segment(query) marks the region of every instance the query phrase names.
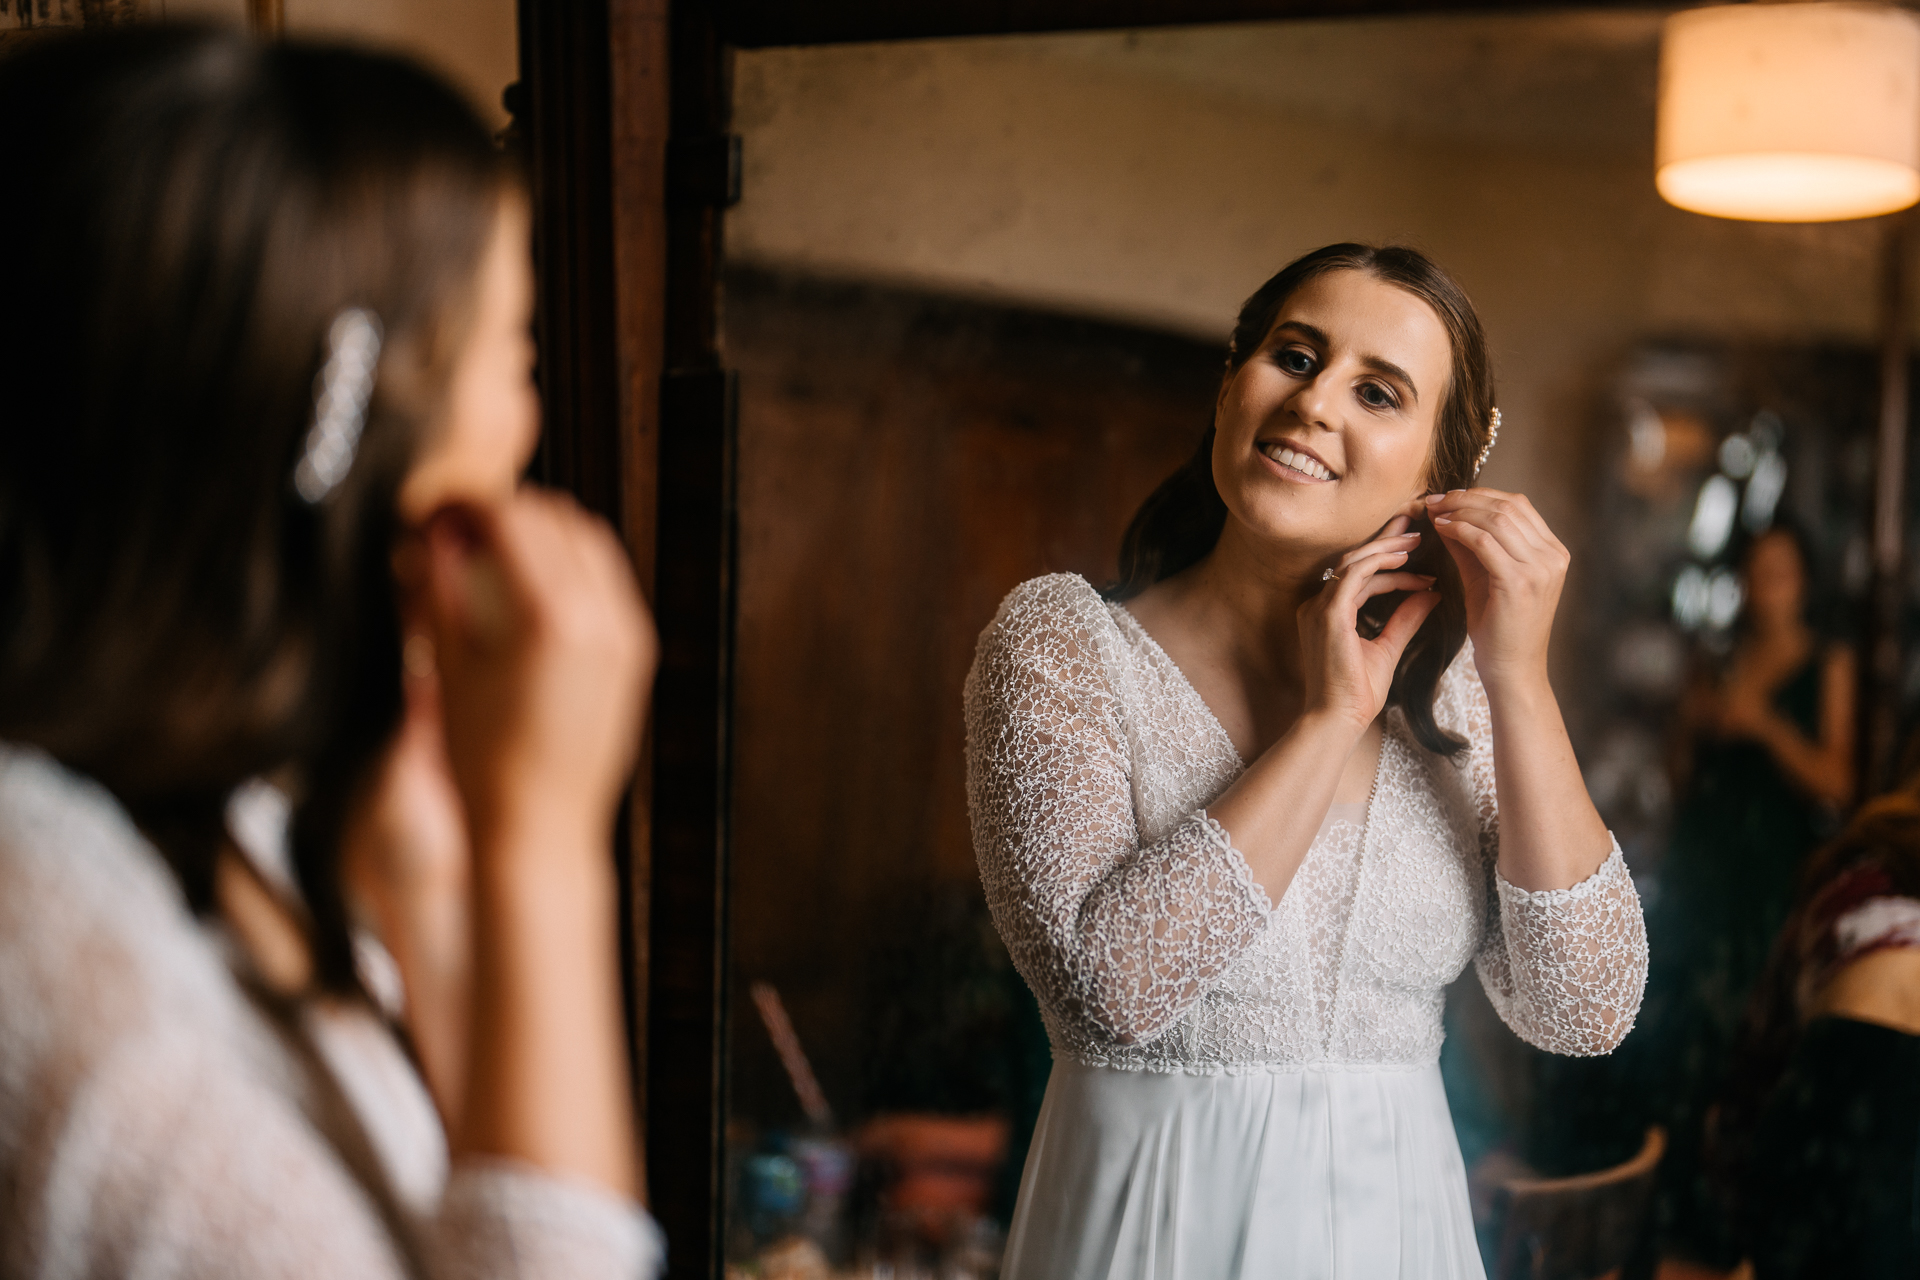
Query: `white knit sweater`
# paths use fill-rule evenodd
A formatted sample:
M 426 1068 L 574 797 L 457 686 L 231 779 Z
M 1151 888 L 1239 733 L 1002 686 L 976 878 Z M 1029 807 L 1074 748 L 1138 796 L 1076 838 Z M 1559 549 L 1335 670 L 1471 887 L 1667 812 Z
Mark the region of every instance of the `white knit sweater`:
M 192 916 L 169 869 L 108 792 L 32 751 L 0 747 L 0 1280 L 136 1277 L 479 1280 L 483 1277 L 654 1277 L 663 1254 L 657 1231 L 635 1204 L 510 1162 L 460 1162 L 448 1174 L 442 1136 L 422 1086 L 385 1026 L 366 1008 L 309 1003 L 280 1006 L 251 996 L 226 961 L 222 937 Z

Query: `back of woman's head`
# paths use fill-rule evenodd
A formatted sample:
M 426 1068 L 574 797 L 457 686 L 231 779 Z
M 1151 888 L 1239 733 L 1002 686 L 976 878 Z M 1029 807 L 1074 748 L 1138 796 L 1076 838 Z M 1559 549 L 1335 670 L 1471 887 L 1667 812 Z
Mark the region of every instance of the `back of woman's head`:
M 1834 840 L 1810 857 L 1802 873 L 1792 911 L 1781 933 L 1773 963 L 1783 1015 L 1803 1020 L 1818 999 L 1821 987 L 1839 956 L 1834 925 L 1847 913 L 1873 897 L 1920 898 L 1920 800 L 1908 792 L 1895 792 L 1868 800 Z
M 0 118 L 33 122 L 0 142 L 9 191 L 0 205 L 0 385 L 0 739 L 35 744 L 112 788 L 173 861 L 192 899 L 205 904 L 224 797 L 247 776 L 291 765 L 309 793 L 341 790 L 399 715 L 398 627 L 389 571 L 395 492 L 435 415 L 474 282 L 509 180 L 485 129 L 453 91 L 402 60 L 331 47 L 256 43 L 236 33 L 160 27 L 45 41 L 0 63 Z M 334 320 L 349 307 L 373 311 L 386 334 L 357 457 L 332 492 L 311 503 L 293 485 Z
M 1430 492 L 1462 488 L 1473 484 L 1477 463 L 1491 440 L 1495 382 L 1483 327 L 1465 291 L 1432 260 L 1413 248 L 1340 243 L 1317 249 L 1287 264 L 1249 297 L 1239 312 L 1228 347 L 1226 375 L 1230 380 L 1261 347 L 1289 299 L 1311 281 L 1332 271 L 1359 271 L 1419 297 L 1432 309 L 1448 336 L 1451 358 L 1448 390 L 1437 415 L 1426 484 Z M 1217 544 L 1228 513 L 1212 474 L 1214 430 L 1207 430 L 1193 456 L 1148 497 L 1123 534 L 1118 581 L 1105 592 L 1109 598 L 1125 600 L 1201 561 Z M 1438 727 L 1432 709 L 1437 684 L 1466 637 L 1464 594 L 1455 564 L 1430 531 L 1406 569 L 1435 576 L 1442 600 L 1403 653 L 1388 701 L 1401 709 L 1415 738 L 1430 750 L 1450 754 L 1465 744 Z M 1390 596 L 1363 612 L 1363 623 L 1377 628 L 1399 596 Z
M 1802 1026 L 1818 1008 L 1821 992 L 1847 957 L 1836 927 L 1847 914 L 1872 899 L 1888 897 L 1920 899 L 1920 800 L 1910 793 L 1896 792 L 1867 801 L 1837 836 L 1808 859 L 1800 875 L 1794 901 L 1747 1008 L 1717 1118 L 1712 1162 L 1729 1195 L 1737 1195 L 1761 1112 L 1788 1065 Z

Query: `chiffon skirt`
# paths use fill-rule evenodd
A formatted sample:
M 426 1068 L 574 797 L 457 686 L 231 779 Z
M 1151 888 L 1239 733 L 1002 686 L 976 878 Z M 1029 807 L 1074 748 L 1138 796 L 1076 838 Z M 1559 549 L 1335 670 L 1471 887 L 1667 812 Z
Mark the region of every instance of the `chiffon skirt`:
M 1285 1070 L 1233 1076 L 1129 1072 L 1056 1060 L 1026 1164 L 1001 1276 L 1014 1280 L 1485 1280 L 1471 1221 L 1465 1173 L 1437 1066 L 1403 1069 Z

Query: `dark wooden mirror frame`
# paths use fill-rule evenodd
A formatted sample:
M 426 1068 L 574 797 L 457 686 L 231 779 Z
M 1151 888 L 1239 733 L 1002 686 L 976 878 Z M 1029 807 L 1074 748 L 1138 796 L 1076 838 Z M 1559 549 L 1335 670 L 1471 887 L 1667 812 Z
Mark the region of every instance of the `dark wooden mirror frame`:
M 722 210 L 738 195 L 739 149 L 729 133 L 731 48 L 1293 18 L 1611 7 L 1557 0 L 1003 0 L 519 0 L 520 86 L 512 100 L 534 201 L 541 381 L 546 430 L 536 472 L 621 528 L 655 610 L 663 649 L 651 736 L 617 852 L 630 915 L 624 923 L 629 1031 L 646 1142 L 651 1208 L 671 1240 L 670 1277 L 719 1277 L 723 1207 L 730 693 L 734 608 L 733 387 L 718 346 Z

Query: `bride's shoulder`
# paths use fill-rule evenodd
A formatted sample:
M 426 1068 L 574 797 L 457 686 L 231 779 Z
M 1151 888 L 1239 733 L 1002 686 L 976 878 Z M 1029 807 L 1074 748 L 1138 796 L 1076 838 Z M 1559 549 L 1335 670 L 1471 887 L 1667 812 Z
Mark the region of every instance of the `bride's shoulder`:
M 1106 603 L 1093 586 L 1081 575 L 1073 573 L 1054 573 L 1030 579 L 1013 588 L 1002 600 L 990 630 L 997 629 L 1021 632 L 1067 628 L 1081 630 L 1111 620 Z
M 1084 577 L 1071 573 L 1056 573 L 1030 579 L 1013 588 L 1002 601 L 994 618 L 981 635 L 981 653 L 997 650 L 1034 654 L 1050 652 L 1065 656 L 1101 647 L 1102 638 L 1116 627 L 1106 602 Z

